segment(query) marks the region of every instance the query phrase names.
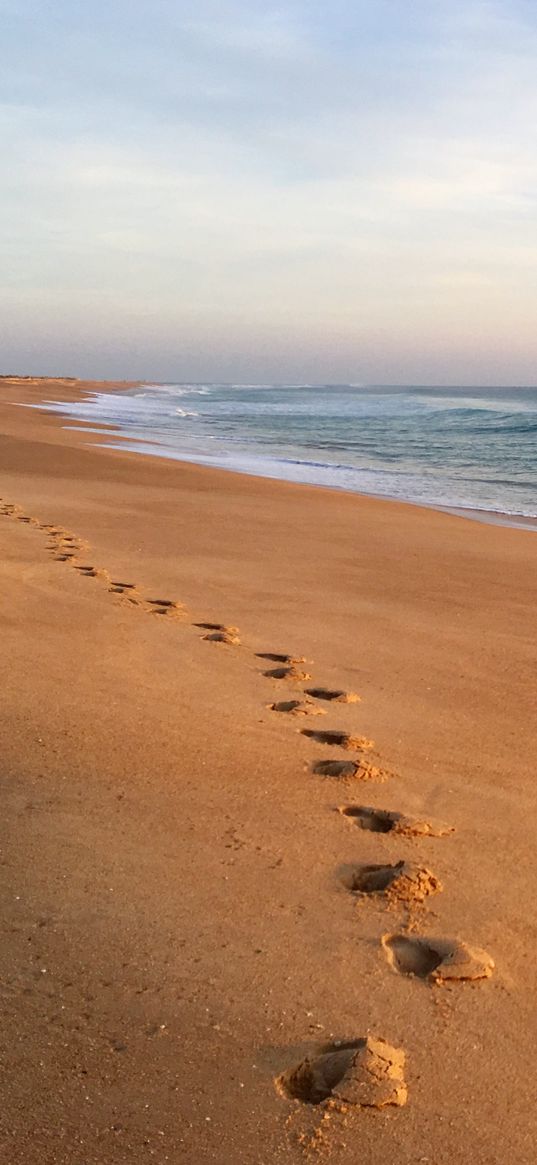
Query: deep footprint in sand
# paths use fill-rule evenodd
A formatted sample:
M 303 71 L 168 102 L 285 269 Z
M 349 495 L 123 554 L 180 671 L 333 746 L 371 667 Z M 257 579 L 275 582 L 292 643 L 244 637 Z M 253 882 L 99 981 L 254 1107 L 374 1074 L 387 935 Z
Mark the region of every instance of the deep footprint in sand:
M 346 750 L 368 750 L 374 747 L 373 741 L 361 736 L 353 736 L 348 733 L 339 731 L 329 730 L 301 729 L 301 734 L 310 738 L 318 743 L 341 747 Z
M 295 716 L 326 715 L 326 710 L 319 708 L 313 701 L 294 699 L 278 702 L 267 705 L 269 709 L 276 712 L 289 714 Z
M 145 608 L 149 613 L 161 616 L 172 616 L 177 615 L 183 611 L 182 604 L 174 600 L 162 599 L 147 599 L 145 602 Z
M 316 775 L 343 780 L 350 779 L 381 782 L 386 781 L 392 774 L 385 770 L 373 765 L 363 759 L 356 761 L 348 761 L 326 760 L 315 762 L 311 771 Z
M 374 1108 L 381 1109 L 388 1105 L 402 1106 L 406 1103 L 408 1091 L 404 1077 L 405 1055 L 403 1050 L 391 1046 L 383 1039 L 369 1036 L 363 1039 L 350 1042 L 328 1045 L 317 1055 L 309 1056 L 278 1077 L 275 1082 L 279 1093 L 291 1099 L 310 1105 L 338 1102 L 346 1106 Z
M 106 571 L 91 566 L 74 564 L 76 569 L 81 573 L 83 577 L 94 578 L 98 578 L 108 582 L 108 576 Z
M 226 633 L 232 635 L 239 635 L 239 630 L 237 627 L 223 624 L 218 622 L 207 622 L 197 622 L 193 625 L 203 630 Z
M 348 805 L 339 808 L 339 812 L 359 827 L 365 830 L 381 833 L 394 833 L 404 836 L 420 836 L 440 837 L 453 833 L 453 827 L 438 821 L 416 818 L 397 812 L 356 805 Z
M 382 936 L 382 945 L 389 963 L 399 974 L 420 978 L 439 984 L 452 982 L 475 981 L 491 977 L 495 966 L 494 961 L 488 953 L 480 948 L 474 948 L 459 940 L 440 939 L 415 936 L 403 933 Z
M 429 896 L 442 890 L 442 885 L 438 878 L 427 868 L 416 863 L 400 861 L 393 865 L 359 865 L 345 869 L 342 878 L 343 884 L 354 893 L 362 895 L 384 895 L 387 899 L 408 904 L 420 904 Z
M 287 680 L 298 683 L 303 682 L 311 678 L 310 674 L 304 671 L 292 664 L 269 670 L 263 673 L 265 677 L 280 680 Z
M 353 703 L 360 702 L 361 697 L 355 693 L 339 689 L 315 688 L 306 689 L 306 694 L 311 697 L 318 700 L 339 702 L 340 703 Z
M 238 635 L 225 630 L 209 632 L 201 638 L 211 642 L 237 646 L 241 643 L 240 637 Z
M 256 653 L 258 658 L 287 665 L 294 665 L 306 662 L 305 657 L 299 656 L 293 656 L 286 653 L 264 652 L 260 653 Z
M 110 593 L 132 596 L 136 588 L 135 584 L 119 581 L 111 580 L 109 589 Z

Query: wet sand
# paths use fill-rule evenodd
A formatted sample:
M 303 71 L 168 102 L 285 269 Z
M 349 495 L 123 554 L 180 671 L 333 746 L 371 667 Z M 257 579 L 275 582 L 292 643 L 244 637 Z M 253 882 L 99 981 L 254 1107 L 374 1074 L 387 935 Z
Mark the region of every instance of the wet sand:
M 476 523 L 435 511 L 85 446 L 83 434 L 60 429 L 59 417 L 14 407 L 12 402 L 78 393 L 84 385 L 1 382 L 0 391 L 0 543 L 2 851 L 2 1154 L 11 1164 L 163 1161 L 295 1163 L 320 1153 L 339 1165 L 457 1161 L 529 1164 L 535 1156 L 532 1054 L 535 1043 L 535 673 L 537 540 L 532 532 Z M 381 1089 L 357 1106 L 348 1078 L 317 1105 L 302 1072 L 301 1099 L 290 1098 L 288 1072 L 304 1059 L 372 1035 L 405 1052 L 406 1105 L 391 1105 Z M 296 678 L 265 675 L 288 665 L 265 654 L 297 657 Z M 359 694 L 353 704 L 321 698 L 318 690 Z M 484 978 L 460 982 L 456 966 Z

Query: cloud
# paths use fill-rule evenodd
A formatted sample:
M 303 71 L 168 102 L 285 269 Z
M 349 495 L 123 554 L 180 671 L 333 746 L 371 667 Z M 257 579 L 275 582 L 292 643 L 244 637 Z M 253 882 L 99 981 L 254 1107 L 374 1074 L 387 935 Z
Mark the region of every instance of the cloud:
M 507 320 L 511 347 L 530 369 L 535 353 L 528 326 L 537 307 L 533 266 L 536 257 L 537 13 L 532 4 L 418 0 L 407 6 L 397 0 L 313 2 L 196 4 L 165 0 L 86 4 L 78 0 L 0 0 L 7 33 L 1 114 L 5 176 L 0 194 L 5 273 L 4 306 L 14 335 L 22 337 L 26 326 L 60 338 L 61 329 L 92 329 L 96 351 L 117 322 L 118 337 L 136 327 L 138 351 L 145 331 L 147 358 L 172 361 L 178 334 L 194 355 L 212 339 L 214 376 L 219 379 L 217 343 L 252 380 L 268 379 L 288 361 L 294 377 L 312 379 L 322 354 L 322 380 L 360 374 L 352 361 L 369 352 L 371 379 L 407 379 L 418 374 L 420 354 L 437 346 L 446 367 L 468 358 L 469 333 L 475 324 L 494 348 Z M 302 373 L 292 355 L 292 336 L 300 353 Z M 374 372 L 374 350 L 380 343 L 379 373 Z M 329 371 L 330 350 L 338 374 Z M 483 368 L 490 366 L 481 344 Z

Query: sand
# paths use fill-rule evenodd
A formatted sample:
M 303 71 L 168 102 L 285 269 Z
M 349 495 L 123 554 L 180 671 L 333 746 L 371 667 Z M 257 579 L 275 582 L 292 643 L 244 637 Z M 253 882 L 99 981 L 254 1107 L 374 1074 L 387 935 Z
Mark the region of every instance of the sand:
M 324 1159 L 343 1165 L 533 1163 L 535 1159 L 534 1051 L 536 1044 L 535 675 L 537 537 L 530 531 L 497 527 L 411 506 L 254 478 L 89 446 L 100 438 L 62 429 L 59 417 L 15 407 L 13 402 L 72 397 L 91 384 L 0 381 L 0 514 L 1 856 L 1 1158 L 11 1165 L 170 1162 L 266 1165 Z M 416 869 L 431 875 L 437 892 L 420 896 L 357 891 L 355 873 L 368 867 L 404 869 L 409 887 Z M 379 1049 L 383 1040 L 404 1067 L 404 1091 L 360 1092 L 378 1068 L 351 1049 Z M 331 1067 L 316 1104 L 280 1086 L 304 1063 Z M 327 713 L 313 722 L 270 706 L 312 702 Z M 280 679 L 264 673 L 291 666 L 295 673 Z M 386 780 L 364 779 L 373 768 Z

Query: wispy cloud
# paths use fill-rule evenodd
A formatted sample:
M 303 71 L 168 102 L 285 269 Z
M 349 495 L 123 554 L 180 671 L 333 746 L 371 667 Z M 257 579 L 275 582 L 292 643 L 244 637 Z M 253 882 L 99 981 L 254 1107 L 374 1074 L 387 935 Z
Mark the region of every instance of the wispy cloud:
M 140 360 L 151 375 L 271 378 L 282 374 L 305 379 L 461 379 L 470 350 L 479 379 L 529 379 L 537 353 L 530 322 L 537 308 L 535 207 L 537 184 L 537 9 L 527 0 L 505 2 L 364 0 L 294 0 L 277 5 L 175 0 L 94 0 L 0 0 L 4 55 L 0 117 L 5 173 L 0 194 L 5 283 L 0 298 L 13 338 L 6 362 L 25 365 L 24 328 L 43 338 L 43 359 L 62 360 L 62 328 L 75 340 L 92 334 L 91 355 L 81 358 L 80 370 L 137 375 Z

